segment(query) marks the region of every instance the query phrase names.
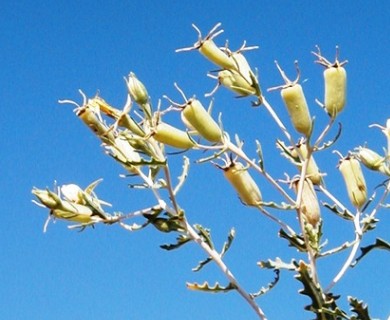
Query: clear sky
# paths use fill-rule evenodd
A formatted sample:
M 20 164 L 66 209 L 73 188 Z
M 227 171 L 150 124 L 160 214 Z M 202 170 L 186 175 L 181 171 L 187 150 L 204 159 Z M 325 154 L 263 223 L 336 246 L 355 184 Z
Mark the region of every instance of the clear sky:
M 173 252 L 162 251 L 158 245 L 174 241 L 174 236 L 158 233 L 153 227 L 137 233 L 130 233 L 116 226 L 89 229 L 84 232 L 70 231 L 62 220 L 50 225 L 47 234 L 41 231 L 48 212 L 31 203 L 31 187 L 51 187 L 55 179 L 59 184 L 76 183 L 84 187 L 101 176 L 105 180 L 96 190 L 100 197 L 114 204 L 114 210 L 129 212 L 154 202 L 146 191 L 128 190 L 126 180 L 119 178 L 123 169 L 103 154 L 98 142 L 72 113 L 72 106 L 58 105 L 58 99 L 71 99 L 81 102 L 80 88 L 91 98 L 97 92 L 111 104 L 122 108 L 126 97 L 124 78 L 131 70 L 145 83 L 154 103 L 165 94 L 177 100 L 179 96 L 172 85 L 176 80 L 189 97 L 194 94 L 207 104 L 203 94 L 213 88 L 214 82 L 204 75 L 215 67 L 195 52 L 175 53 L 175 49 L 193 44 L 197 33 L 190 27 L 193 22 L 205 33 L 219 21 L 225 31 L 217 40 L 222 46 L 227 38 L 232 48 L 238 48 L 245 39 L 249 45 L 259 45 L 260 49 L 247 54 L 251 65 L 258 68 L 263 90 L 282 83 L 274 64 L 276 58 L 291 78 L 295 77 L 293 61 L 299 59 L 306 96 L 320 127 L 324 115 L 313 100 L 323 96 L 322 68 L 314 64 L 312 52 L 318 44 L 328 58 L 333 59 L 335 46 L 339 44 L 341 59 L 348 59 L 348 105 L 339 119 L 343 124 L 342 137 L 335 148 L 344 154 L 356 146 L 366 144 L 380 153 L 386 141 L 378 129 L 367 128 L 372 123 L 384 124 L 390 113 L 389 57 L 390 5 L 388 1 L 232 1 L 21 1 L 4 1 L 0 13 L 0 83 L 2 146 L 0 189 L 1 193 L 0 256 L 0 312 L 3 319 L 255 319 L 254 313 L 236 293 L 216 295 L 187 291 L 185 281 L 225 281 L 219 270 L 211 265 L 198 274 L 190 270 L 205 256 L 198 247 L 192 244 Z M 287 260 L 300 257 L 280 239 L 274 241 L 278 228 L 254 210 L 241 206 L 233 191 L 211 164 L 192 165 L 187 183 L 178 197 L 191 223 L 200 223 L 212 229 L 216 243 L 221 245 L 231 226 L 236 226 L 237 238 L 225 259 L 237 277 L 249 291 L 255 291 L 272 280 L 272 272 L 258 268 L 255 262 L 279 256 Z M 274 149 L 275 139 L 283 137 L 263 108 L 252 109 L 248 99 L 235 100 L 230 92 L 220 90 L 215 96 L 214 114 L 222 112 L 225 129 L 231 134 L 239 133 L 249 154 L 254 157 L 254 139 L 261 140 L 269 171 L 282 179 L 281 165 L 293 171 Z M 371 256 L 349 272 L 333 290 L 342 296 L 344 308 L 346 295 L 356 296 L 369 303 L 372 316 L 383 319 L 390 315 L 389 253 L 375 250 Z M 295 293 L 301 288 L 289 273 L 285 272 L 276 288 L 258 301 L 270 319 L 309 319 L 313 315 L 303 311 L 308 299 Z M 330 221 L 324 228 L 331 247 L 353 238 L 351 225 L 334 219 L 325 209 L 322 216 Z M 382 210 L 378 217 L 381 221 L 376 230 L 363 241 L 365 245 L 372 243 L 377 236 L 388 240 L 390 221 L 388 210 Z M 344 254 L 320 263 L 320 276 L 326 281 L 332 278 L 345 259 Z M 327 183 L 341 199 L 347 200 L 342 179 L 336 171 L 328 177 Z M 325 170 L 333 171 L 339 159 L 330 153 L 318 160 Z M 278 93 L 272 92 L 265 95 L 278 112 L 285 112 Z M 176 156 L 171 167 L 176 173 L 180 170 L 180 156 Z M 381 181 L 375 174 L 373 179 L 367 178 L 370 189 Z M 263 187 L 263 196 L 270 201 L 273 192 Z M 193 160 L 200 154 L 192 153 Z

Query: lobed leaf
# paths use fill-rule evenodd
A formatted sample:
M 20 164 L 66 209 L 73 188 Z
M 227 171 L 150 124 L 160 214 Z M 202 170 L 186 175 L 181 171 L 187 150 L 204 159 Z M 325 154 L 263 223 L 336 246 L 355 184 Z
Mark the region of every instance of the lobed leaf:
M 186 284 L 188 289 L 193 290 L 215 293 L 227 292 L 236 289 L 234 285 L 230 283 L 229 284 L 225 286 L 221 286 L 217 281 L 214 285 L 215 286 L 210 286 L 206 280 L 203 284 L 193 283 L 188 283 Z

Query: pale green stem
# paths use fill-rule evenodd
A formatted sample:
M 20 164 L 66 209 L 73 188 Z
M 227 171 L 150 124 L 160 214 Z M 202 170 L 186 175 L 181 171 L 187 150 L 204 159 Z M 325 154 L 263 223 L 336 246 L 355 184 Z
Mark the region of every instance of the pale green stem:
M 214 250 L 201 238 L 187 221 L 185 221 L 187 231 L 191 238 L 209 255 L 222 271 L 228 279 L 230 283 L 234 286 L 237 291 L 248 303 L 259 317 L 262 320 L 267 320 L 267 319 L 262 309 L 258 306 L 254 300 L 241 286 L 236 279 L 232 273 L 223 261 L 219 253 Z
M 359 248 L 362 236 L 362 232 L 360 222 L 360 218 L 361 214 L 359 210 L 355 216 L 354 220 L 355 230 L 355 237 L 354 244 L 352 247 L 351 251 L 344 264 L 338 273 L 327 287 L 324 292 L 326 293 L 330 291 L 338 282 L 344 275 L 349 267 L 350 267 L 356 255 L 358 248 Z
M 293 139 L 289 133 L 287 129 L 283 123 L 275 112 L 272 107 L 265 98 L 266 97 L 262 96 L 262 102 L 265 107 L 270 114 L 271 116 L 287 138 L 290 144 L 294 147 L 295 143 Z

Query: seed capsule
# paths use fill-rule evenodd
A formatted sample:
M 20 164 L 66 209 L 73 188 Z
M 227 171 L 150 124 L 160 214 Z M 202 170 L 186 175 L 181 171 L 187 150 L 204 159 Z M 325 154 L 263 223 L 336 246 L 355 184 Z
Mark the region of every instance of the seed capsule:
M 58 219 L 62 219 L 80 223 L 92 223 L 108 219 L 103 213 L 93 209 L 89 206 L 80 204 L 75 202 L 61 199 L 57 194 L 48 190 L 41 190 L 34 188 L 32 192 L 39 200 L 43 205 L 50 209 L 50 214 Z
M 176 50 L 176 52 L 186 51 L 197 50 L 210 61 L 220 67 L 224 69 L 235 69 L 236 65 L 233 59 L 230 57 L 222 50 L 217 46 L 213 40 L 214 38 L 223 32 L 223 30 L 215 31 L 220 27 L 221 23 L 216 24 L 212 29 L 205 38 L 203 38 L 199 29 L 193 24 L 193 28 L 197 31 L 198 35 L 198 40 L 192 47 L 184 48 Z
M 192 148 L 195 144 L 190 138 L 187 132 L 178 129 L 168 124 L 160 122 L 156 127 L 153 136 L 157 141 L 170 146 L 181 149 L 188 149 Z
M 304 95 L 303 90 L 300 84 L 295 84 L 281 90 L 281 95 L 284 102 L 287 108 L 291 120 L 294 127 L 298 132 L 303 134 L 307 137 L 310 136 L 312 129 L 312 122 L 306 100 Z
M 194 99 L 190 99 L 182 111 L 182 115 L 184 122 L 190 124 L 188 125 L 200 134 L 203 138 L 211 142 L 220 142 L 223 136 L 222 131 L 218 125 L 215 121 L 198 100 Z
M 100 97 L 96 96 L 95 98 L 89 100 L 90 106 L 92 103 L 102 112 L 108 116 L 116 120 L 118 125 L 129 130 L 133 133 L 144 138 L 145 134 L 141 126 L 128 114 L 111 106 L 104 100 Z
M 346 71 L 343 67 L 337 66 L 339 67 L 330 67 L 324 71 L 325 87 L 325 99 L 324 103 L 327 111 L 333 119 L 337 114 L 342 111 L 345 105 L 346 101 Z
M 313 184 L 310 179 L 305 179 L 303 186 L 300 210 L 305 220 L 309 223 L 315 228 L 320 219 L 320 208 L 318 200 Z M 299 181 L 298 180 L 293 183 L 295 192 L 298 192 Z
M 277 62 L 275 62 L 277 67 L 283 78 L 285 82 L 285 85 L 279 86 L 269 90 L 281 89 L 281 96 L 289 114 L 292 123 L 296 131 L 308 137 L 310 136 L 312 129 L 312 122 L 305 96 L 303 90 L 301 86 L 298 82 L 300 77 L 300 72 L 296 61 L 297 77 L 294 81 L 291 81 L 280 67 Z
M 344 179 L 349 197 L 351 202 L 356 208 L 360 209 L 364 204 L 367 200 L 367 190 L 365 180 L 361 169 L 360 162 L 355 158 L 351 156 L 347 156 L 346 158 L 342 159 L 339 165 L 339 169 Z
M 91 110 L 91 108 L 87 105 L 85 105 L 77 110 L 77 115 L 95 134 L 103 141 L 109 143 L 113 143 L 114 139 L 115 139 L 114 135 L 108 128 L 98 117 L 95 112 Z
M 243 97 L 251 95 L 257 95 L 257 89 L 251 85 L 251 83 L 246 80 L 241 74 L 236 71 L 232 70 L 223 70 L 218 73 L 218 81 L 219 85 L 221 85 Z
M 223 168 L 225 177 L 234 188 L 238 194 L 239 198 L 245 205 L 257 207 L 261 204 L 262 200 L 262 196 L 260 190 L 255 182 L 247 170 L 242 163 L 238 162 L 231 162 L 231 164 L 225 168 Z
M 359 147 L 358 152 L 358 157 L 362 164 L 368 168 L 369 169 L 377 171 L 384 164 L 385 158 L 379 155 L 379 154 L 372 150 L 364 147 Z
M 346 102 L 347 78 L 347 74 L 345 68 L 342 66 L 347 63 L 347 61 L 339 62 L 338 59 L 338 47 L 337 49 L 335 62 L 332 63 L 322 56 L 319 47 L 318 49 L 318 53 L 312 53 L 318 57 L 317 63 L 322 65 L 326 68 L 323 74 L 325 83 L 325 91 L 324 104 L 325 108 L 330 116 L 334 118 L 343 110 Z

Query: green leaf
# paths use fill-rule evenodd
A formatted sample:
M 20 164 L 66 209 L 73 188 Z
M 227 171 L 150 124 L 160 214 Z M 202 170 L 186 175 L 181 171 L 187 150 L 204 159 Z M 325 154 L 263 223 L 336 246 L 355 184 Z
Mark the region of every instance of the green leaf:
M 214 285 L 215 286 L 210 286 L 207 281 L 202 284 L 194 283 L 188 283 L 187 281 L 187 288 L 192 290 L 208 292 L 213 293 L 218 293 L 231 291 L 236 289 L 234 285 L 230 283 L 229 284 L 225 286 L 221 286 L 217 281 Z
M 228 236 L 227 241 L 225 241 L 221 252 L 220 255 L 222 257 L 224 256 L 229 249 L 235 237 L 235 230 L 236 229 L 232 228 L 229 233 Z
M 183 169 L 182 173 L 178 178 L 179 182 L 176 186 L 173 192 L 174 195 L 177 195 L 178 192 L 184 184 L 185 181 L 188 175 L 189 168 L 190 164 L 189 158 L 185 156 L 183 158 Z
M 256 142 L 256 152 L 259 158 L 258 162 L 259 166 L 263 172 L 264 168 L 264 161 L 262 149 L 260 142 L 258 140 L 254 141 Z
M 339 121 L 338 126 L 338 130 L 335 137 L 333 139 L 323 143 L 322 145 L 316 148 L 316 151 L 321 151 L 326 149 L 330 147 L 337 141 L 341 134 L 342 130 L 342 125 Z
M 272 201 L 270 202 L 261 202 L 261 204 L 260 205 L 264 207 L 268 207 L 281 210 L 296 210 L 296 206 L 295 205 L 291 205 L 287 203 L 283 202 L 280 203 L 282 204 L 278 204 Z
M 356 313 L 357 317 L 351 317 L 351 319 L 362 320 L 371 320 L 371 317 L 369 316 L 368 309 L 367 305 L 364 305 L 363 301 L 358 301 L 356 298 L 352 297 L 349 296 L 348 299 L 351 306 L 351 311 L 355 313 Z
M 230 247 L 235 236 L 235 232 L 234 228 L 232 228 L 229 233 L 227 241 L 224 244 L 222 250 L 219 257 L 223 257 L 226 253 L 227 251 Z M 204 266 L 214 260 L 210 257 L 209 257 L 204 260 L 200 261 L 197 266 L 192 269 L 192 271 L 197 272 L 201 270 Z M 211 241 L 210 231 L 209 230 L 202 227 L 203 228 L 203 232 L 204 233 L 200 234 L 203 238 L 206 233 L 209 241 Z
M 322 205 L 342 218 L 348 220 L 353 220 L 354 218 L 354 216 L 350 211 L 346 210 L 341 210 L 336 206 L 338 205 L 331 205 L 325 202 L 322 202 Z
M 281 269 L 292 270 L 296 270 L 297 266 L 297 262 L 293 259 L 290 263 L 283 262 L 278 256 L 275 260 L 268 259 L 267 261 L 261 261 L 256 264 L 262 268 L 279 270 Z
M 304 240 L 302 236 L 297 234 L 290 235 L 286 233 L 283 229 L 280 229 L 279 234 L 280 237 L 285 239 L 288 240 L 289 244 L 290 247 L 294 247 L 299 250 L 298 251 L 302 252 L 306 252 L 307 251 L 306 246 Z
M 362 229 L 364 233 L 365 232 L 375 229 L 376 225 L 379 220 L 371 216 L 367 215 L 361 221 L 362 225 Z
M 197 266 L 193 268 L 192 269 L 193 272 L 197 272 L 201 270 L 204 266 L 213 260 L 211 257 L 209 257 L 199 262 Z
M 336 300 L 340 297 L 335 296 L 331 293 L 324 293 L 321 288 L 319 284 L 315 283 L 310 274 L 309 270 L 309 266 L 302 261 L 300 261 L 297 266 L 297 270 L 298 274 L 294 277 L 303 284 L 303 289 L 299 291 L 300 294 L 308 296 L 311 300 L 311 304 L 306 306 L 305 309 L 312 312 L 316 314 L 316 320 L 335 320 L 348 319 L 346 313 L 338 308 L 336 304 Z
M 250 294 L 251 298 L 253 299 L 258 297 L 270 291 L 278 282 L 280 278 L 280 272 L 279 268 L 274 270 L 275 276 L 274 280 L 269 283 L 266 287 L 262 287 L 258 292 Z
M 214 249 L 215 248 L 213 242 L 211 238 L 210 229 L 204 228 L 202 225 L 198 224 L 197 224 L 193 226 L 195 227 L 195 228 L 198 232 L 199 236 L 201 236 L 204 241 L 208 244 L 210 248 Z
M 176 240 L 177 240 L 177 242 L 173 244 L 164 244 L 159 247 L 165 250 L 169 250 L 168 251 L 180 248 L 182 246 L 187 243 L 191 241 L 193 239 L 186 237 L 188 236 L 183 235 L 179 235 Z
M 378 238 L 377 238 L 375 243 L 366 247 L 364 247 L 360 248 L 361 252 L 361 255 L 358 257 L 356 259 L 352 264 L 351 266 L 353 267 L 367 254 L 374 249 L 380 249 L 390 251 L 390 243 L 382 239 Z

